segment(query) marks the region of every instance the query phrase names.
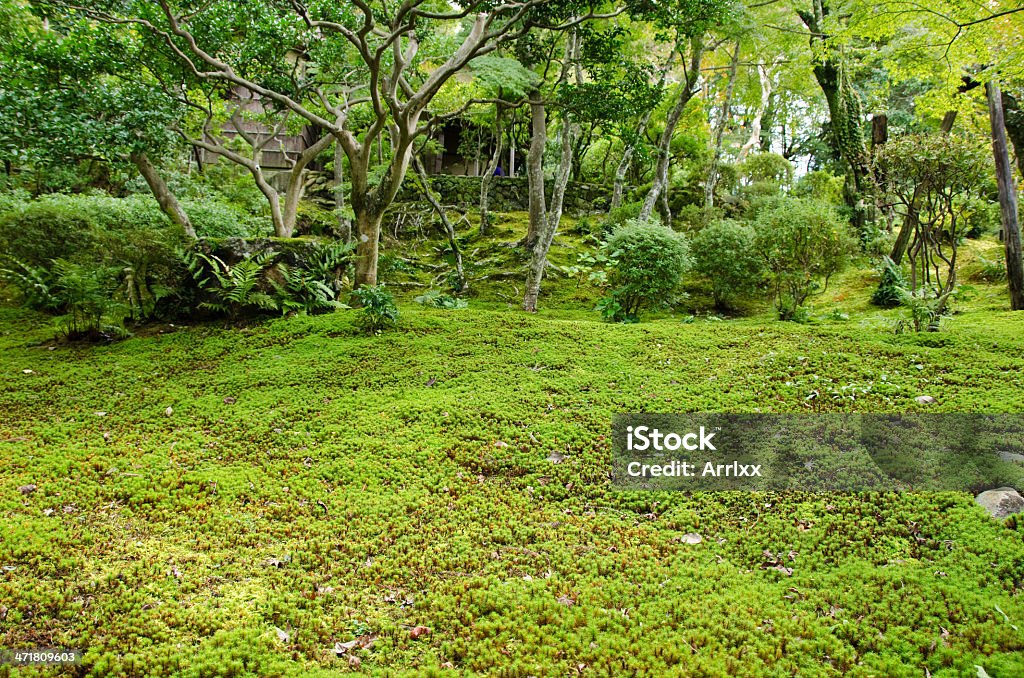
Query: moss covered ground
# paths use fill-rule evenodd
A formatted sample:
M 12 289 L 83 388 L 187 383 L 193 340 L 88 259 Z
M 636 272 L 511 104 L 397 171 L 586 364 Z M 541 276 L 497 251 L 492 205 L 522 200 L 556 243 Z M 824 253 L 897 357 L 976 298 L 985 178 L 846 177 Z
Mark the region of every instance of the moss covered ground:
M 937 398 L 928 411 L 1024 411 L 1022 320 L 1001 310 L 998 287 L 982 286 L 938 334 L 895 335 L 892 314 L 866 306 L 870 272 L 852 272 L 819 300 L 815 324 L 773 322 L 768 312 L 734 321 L 677 313 L 634 325 L 606 325 L 577 298 L 593 293 L 556 277 L 544 311 L 532 317 L 509 308 L 514 279 L 482 281 L 468 310 L 435 310 L 404 302 L 399 328 L 372 338 L 356 332 L 352 311 L 269 320 L 240 327 L 162 325 L 104 347 L 56 344 L 50 319 L 22 310 L 0 307 L 0 647 L 53 646 L 85 649 L 81 675 L 335 675 L 341 670 L 382 675 L 594 675 L 939 676 L 1024 675 L 1024 526 L 993 521 L 967 494 L 617 493 L 609 487 L 611 415 L 631 411 L 918 411 L 917 395 Z M 429 283 L 439 259 L 403 252 L 415 265 L 393 279 Z M 515 256 L 500 244 L 491 246 L 494 258 Z

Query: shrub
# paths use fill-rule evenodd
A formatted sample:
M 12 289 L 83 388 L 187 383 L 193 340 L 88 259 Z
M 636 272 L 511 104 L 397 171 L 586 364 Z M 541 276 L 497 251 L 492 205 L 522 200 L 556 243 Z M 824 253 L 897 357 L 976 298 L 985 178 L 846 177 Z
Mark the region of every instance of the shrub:
M 601 225 L 601 235 L 607 236 L 630 221 L 637 219 L 643 206 L 642 202 L 623 203 L 620 207 L 609 211 Z
M 433 308 L 449 310 L 460 310 L 468 307 L 468 303 L 465 299 L 461 299 L 437 290 L 433 290 L 422 295 L 415 297 L 414 301 L 422 305 Z
M 0 249 L 11 258 L 30 266 L 50 266 L 52 259 L 67 258 L 91 249 L 93 245 L 91 215 L 83 212 L 72 203 L 55 200 L 40 200 L 17 206 L 0 216 Z
M 360 307 L 356 321 L 357 325 L 369 334 L 378 334 L 383 330 L 395 326 L 399 317 L 399 313 L 393 297 L 383 285 L 361 287 L 353 291 L 352 295 Z
M 748 156 L 738 167 L 740 174 L 746 181 L 753 182 L 771 181 L 780 184 L 787 184 L 792 180 L 793 172 L 793 165 L 788 159 L 779 154 L 768 152 L 760 152 Z
M 86 339 L 90 340 L 107 339 L 124 334 L 121 324 L 124 316 L 124 306 L 113 299 L 113 289 L 116 284 L 116 269 L 88 266 L 60 259 L 54 262 L 55 286 L 63 307 L 65 314 L 60 320 L 61 331 L 68 339 Z
M 792 194 L 796 197 L 811 198 L 837 206 L 845 204 L 844 195 L 845 176 L 836 176 L 827 171 L 817 170 L 803 175 L 795 184 Z
M 611 289 L 610 296 L 600 307 L 605 318 L 613 321 L 636 320 L 641 310 L 662 307 L 671 304 L 681 278 L 690 265 L 689 247 L 685 237 L 655 221 L 643 221 L 633 220 L 616 230 L 605 245 L 612 266 L 607 279 Z
M 812 199 L 788 198 L 776 202 L 774 206 L 761 212 L 755 223 L 756 236 L 755 241 L 756 250 L 763 259 L 781 320 L 791 320 L 809 296 L 827 287 L 829 278 L 844 268 L 855 245 L 843 221 L 831 206 Z
M 240 210 L 227 204 L 213 201 L 183 201 L 182 205 L 191 220 L 198 237 L 203 238 L 223 238 L 236 237 L 247 238 L 265 234 L 269 227 L 261 227 L 260 223 Z
M 701 230 L 693 240 L 692 247 L 695 271 L 711 282 L 713 296 L 716 306 L 726 307 L 737 298 L 755 291 L 764 280 L 764 263 L 755 249 L 756 236 L 753 228 L 736 221 L 722 220 L 713 223 Z
M 883 260 L 879 286 L 872 295 L 870 303 L 883 308 L 893 308 L 899 306 L 903 301 L 906 289 L 906 282 L 900 269 L 887 255 Z
M 264 289 L 269 286 L 265 274 L 276 253 L 267 251 L 261 252 L 230 265 L 216 255 L 208 255 L 192 250 L 184 250 L 180 256 L 195 280 L 198 287 L 211 298 L 198 304 L 202 308 L 236 318 L 244 312 L 274 311 L 280 308 L 280 303 Z

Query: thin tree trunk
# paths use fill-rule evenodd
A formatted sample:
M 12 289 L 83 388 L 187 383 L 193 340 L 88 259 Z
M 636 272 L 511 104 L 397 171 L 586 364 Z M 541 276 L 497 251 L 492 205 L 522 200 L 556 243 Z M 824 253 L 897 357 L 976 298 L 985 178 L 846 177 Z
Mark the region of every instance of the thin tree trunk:
M 770 102 L 773 86 L 767 67 L 763 64 L 759 64 L 757 68 L 761 90 L 761 97 L 760 104 L 751 125 L 751 132 L 747 142 L 742 146 L 738 158 L 739 162 L 744 160 L 754 148 L 759 147 L 761 143 L 762 123 Z
M 658 145 L 658 160 L 651 189 L 645 199 L 640 215 L 640 220 L 649 220 L 663 192 L 668 191 L 668 173 L 671 156 L 671 141 L 684 109 L 693 96 L 700 72 L 700 64 L 703 54 L 703 45 L 702 38 L 696 36 L 691 42 L 691 61 L 685 82 L 681 83 L 679 97 L 669 114 Z
M 196 239 L 197 235 L 189 218 L 157 169 L 149 159 L 146 152 L 132 152 L 130 158 L 142 175 L 162 210 L 172 222 L 181 227 L 189 238 Z
M 495 104 L 495 119 L 494 140 L 495 146 L 491 159 L 481 180 L 481 189 L 479 207 L 480 218 L 479 231 L 481 236 L 487 235 L 490 229 L 489 204 L 489 191 L 493 178 L 501 159 L 503 135 L 502 116 L 503 112 L 500 104 Z
M 994 81 L 986 84 L 998 184 L 1009 292 L 1012 310 L 1024 310 L 1024 262 L 1019 221 L 1016 188 L 1009 154 L 1001 92 L 998 83 Z
M 709 214 L 714 205 L 714 191 L 717 183 L 719 165 L 721 160 L 724 135 L 729 120 L 740 55 L 741 43 L 737 40 L 730 64 L 730 68 L 725 96 L 721 109 L 719 122 L 715 132 L 714 147 L 711 164 L 705 184 L 705 209 Z
M 546 109 L 540 90 L 535 90 L 528 95 L 531 114 L 531 138 L 527 161 L 527 168 L 529 201 L 528 205 L 529 219 L 528 232 L 523 242 L 528 250 L 532 250 L 546 217 L 546 201 L 543 166 L 543 157 L 547 140 Z
M 444 208 L 437 199 L 430 186 L 430 180 L 419 156 L 414 153 L 412 161 L 414 169 L 419 179 L 422 193 L 440 219 L 445 229 L 449 244 L 452 249 L 455 262 L 457 279 L 457 291 L 461 293 L 468 291 L 468 283 L 464 271 L 462 255 L 457 239 L 455 228 L 448 217 Z
M 305 193 L 306 170 L 309 164 L 322 152 L 335 142 L 334 136 L 326 135 L 302 152 L 289 172 L 282 215 L 282 231 L 278 237 L 293 237 L 297 220 L 297 211 L 300 202 Z
M 536 312 L 540 286 L 547 264 L 547 256 L 561 218 L 565 191 L 570 178 L 572 159 L 572 146 L 573 138 L 578 132 L 575 125 L 570 119 L 565 119 L 560 133 L 561 139 L 561 149 L 559 169 L 552 192 L 551 205 L 545 216 L 543 226 L 533 246 L 531 260 L 528 270 L 523 306 L 527 312 Z
M 351 221 L 344 213 L 345 208 L 344 183 L 344 161 L 345 157 L 343 149 L 340 143 L 335 143 L 334 150 L 334 181 L 335 207 L 337 215 L 338 227 L 339 234 L 345 243 L 351 242 L 352 236 L 352 225 Z
M 542 160 L 547 136 L 545 108 L 539 92 L 535 90 L 530 96 L 533 139 L 531 141 L 529 167 L 529 179 L 531 230 L 535 229 L 533 220 L 537 217 L 535 237 L 530 245 L 531 259 L 528 267 L 523 306 L 526 312 L 536 312 L 541 282 L 547 265 L 547 256 L 561 219 L 565 192 L 572 170 L 572 156 L 575 137 L 581 132 L 568 114 L 563 118 L 560 131 L 561 153 L 550 204 L 546 208 Z M 566 82 L 571 66 L 575 64 L 577 83 L 583 79 L 578 64 L 580 45 L 580 34 L 572 29 L 568 38 L 560 82 Z

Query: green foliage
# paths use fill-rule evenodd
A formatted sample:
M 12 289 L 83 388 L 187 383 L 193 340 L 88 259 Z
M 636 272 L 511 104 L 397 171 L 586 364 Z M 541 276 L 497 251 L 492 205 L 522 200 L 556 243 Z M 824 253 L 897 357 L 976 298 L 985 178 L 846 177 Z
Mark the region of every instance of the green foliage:
M 880 281 L 871 298 L 871 303 L 882 308 L 892 308 L 900 305 L 903 301 L 907 286 L 906 281 L 900 269 L 887 255 L 883 260 L 880 276 Z
M 48 268 L 40 266 L 33 266 L 14 259 L 8 259 L 8 265 L 0 269 L 0 280 L 12 286 L 17 292 L 23 305 L 34 310 L 55 311 L 61 308 L 63 302 L 56 288 L 52 273 Z
M 59 320 L 60 331 L 69 339 L 75 340 L 82 339 L 92 340 L 105 339 L 124 334 L 120 328 L 125 309 L 123 305 L 113 300 L 113 289 L 116 279 L 116 270 L 88 266 L 59 259 L 54 262 L 55 286 L 61 302 L 61 309 L 64 314 Z
M 414 298 L 415 302 L 428 307 L 449 310 L 459 310 L 468 308 L 468 301 L 437 290 L 432 290 L 424 294 Z
M 211 298 L 200 303 L 199 307 L 235 318 L 244 312 L 264 312 L 278 310 L 281 304 L 279 300 L 265 290 L 269 285 L 266 274 L 276 254 L 265 250 L 231 265 L 215 255 L 208 255 L 191 249 L 181 251 L 180 255 L 200 290 Z M 315 291 L 305 290 L 315 296 Z
M 791 320 L 808 297 L 827 287 L 829 279 L 845 267 L 855 244 L 843 221 L 831 206 L 809 199 L 791 198 L 781 200 L 758 216 L 754 225 L 756 233 L 755 246 L 758 253 L 763 259 L 774 294 L 780 319 Z
M 844 205 L 843 195 L 845 178 L 841 176 L 836 176 L 824 170 L 816 170 L 801 176 L 794 187 L 792 194 L 796 197 L 812 198 L 836 206 Z
M 750 155 L 737 168 L 738 174 L 745 182 L 753 184 L 758 183 L 770 183 L 780 186 L 788 186 L 792 181 L 794 169 L 792 163 L 784 157 L 775 153 L 764 152 Z
M 261 234 L 261 229 L 255 228 L 251 220 L 237 208 L 229 204 L 215 201 L 182 200 L 182 206 L 188 215 L 199 238 L 253 237 Z
M 317 274 L 302 268 L 293 268 L 284 263 L 279 263 L 276 268 L 277 274 L 282 278 L 279 282 L 270 277 L 270 283 L 275 292 L 275 300 L 282 313 L 293 312 L 315 314 L 348 307 L 336 299 L 336 291 Z
M 359 287 L 351 293 L 358 306 L 356 323 L 365 332 L 369 334 L 379 334 L 384 330 L 394 327 L 397 323 L 400 314 L 392 294 L 383 285 Z
M 618 321 L 638 319 L 641 310 L 658 308 L 670 305 L 674 300 L 679 282 L 691 263 L 688 243 L 685 237 L 654 221 L 643 222 L 634 219 L 616 230 L 606 243 L 604 248 L 611 263 L 608 279 L 611 301 L 604 302 L 600 308 L 604 319 Z
M 727 306 L 738 298 L 755 292 L 764 281 L 764 261 L 759 255 L 755 246 L 756 234 L 750 226 L 732 220 L 721 220 L 706 226 L 693 238 L 692 247 L 695 271 L 711 283 L 714 300 L 717 306 Z
M 601 225 L 602 235 L 607 236 L 630 221 L 638 218 L 643 206 L 643 201 L 638 202 L 624 203 L 619 207 L 612 210 L 607 214 Z
M 1007 270 L 1006 266 L 1005 255 L 1001 253 L 994 259 L 989 259 L 979 253 L 977 257 L 979 268 L 975 276 L 979 280 L 990 283 L 998 283 L 1005 282 L 1007 277 Z
M 77 255 L 93 246 L 92 229 L 94 224 L 89 214 L 80 209 L 81 200 L 67 200 L 49 197 L 38 201 L 19 204 L 9 211 L 0 214 L 0 250 L 10 257 L 31 266 L 47 266 L 52 260 Z

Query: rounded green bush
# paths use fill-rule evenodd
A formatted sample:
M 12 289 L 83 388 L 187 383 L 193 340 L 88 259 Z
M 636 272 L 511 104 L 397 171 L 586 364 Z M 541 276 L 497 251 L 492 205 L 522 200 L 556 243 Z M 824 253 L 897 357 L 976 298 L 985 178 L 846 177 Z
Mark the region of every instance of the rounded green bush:
M 754 225 L 756 234 L 755 243 L 756 250 L 763 259 L 775 297 L 780 318 L 786 320 L 793 319 L 808 297 L 824 289 L 831 277 L 845 267 L 856 244 L 846 224 L 832 206 L 813 199 L 787 198 L 775 201 L 772 206 L 759 214 Z
M 612 289 L 610 296 L 603 301 L 601 309 L 607 320 L 636 320 L 641 310 L 662 307 L 671 304 L 682 276 L 691 264 L 689 245 L 685 237 L 656 221 L 631 220 L 614 232 L 605 245 L 613 264 L 608 279 Z
M 756 235 L 754 229 L 747 225 L 733 220 L 721 220 L 712 223 L 700 231 L 693 240 L 692 245 L 695 271 L 710 281 L 716 306 L 727 307 L 738 298 L 756 291 L 764 279 L 764 262 L 755 249 Z

